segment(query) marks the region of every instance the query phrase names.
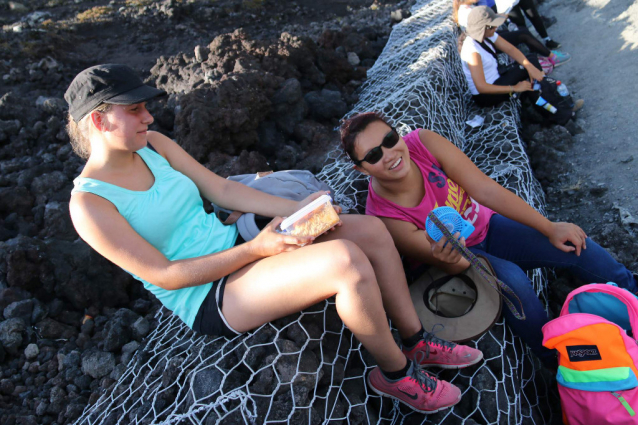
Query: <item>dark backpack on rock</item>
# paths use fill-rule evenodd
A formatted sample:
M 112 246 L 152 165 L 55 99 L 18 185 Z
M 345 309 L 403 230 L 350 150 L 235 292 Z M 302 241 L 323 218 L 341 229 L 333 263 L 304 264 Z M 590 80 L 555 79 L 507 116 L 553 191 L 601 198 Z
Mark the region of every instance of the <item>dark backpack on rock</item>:
M 564 97 L 560 95 L 557 89 L 556 80 L 546 76 L 540 83 L 540 90 L 530 93 L 529 99 L 534 102 L 534 109 L 541 115 L 545 124 L 554 124 L 565 125 L 573 115 L 573 109 L 574 103 L 570 95 Z M 482 48 L 494 57 L 499 64 L 498 69 L 499 75 L 505 75 L 511 68 L 521 66 L 515 62 L 507 64 L 502 64 L 497 54 L 498 50 L 492 41 L 486 38 L 483 42 L 479 43 Z M 553 113 L 540 106 L 535 104 L 539 97 L 543 97 L 548 103 L 555 107 L 557 111 Z
M 557 109 L 556 113 L 552 113 L 541 106 L 535 105 L 534 107 L 541 115 L 548 124 L 556 124 L 564 126 L 574 114 L 573 109 L 574 103 L 571 96 L 561 96 L 557 89 L 556 80 L 547 76 L 541 81 L 539 83 L 541 89 L 533 94 L 535 95 L 530 98 L 535 102 L 540 96 Z

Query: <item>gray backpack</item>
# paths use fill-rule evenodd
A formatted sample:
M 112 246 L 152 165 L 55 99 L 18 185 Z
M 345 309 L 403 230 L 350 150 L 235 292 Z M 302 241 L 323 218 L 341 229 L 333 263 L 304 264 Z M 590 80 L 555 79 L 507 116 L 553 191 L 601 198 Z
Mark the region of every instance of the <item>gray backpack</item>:
M 311 172 L 304 170 L 289 170 L 284 171 L 237 175 L 228 177 L 229 180 L 235 181 L 269 194 L 296 201 L 300 201 L 315 192 L 328 190 L 334 200 L 334 194 L 328 185 L 316 178 Z M 252 240 L 271 219 L 244 212 L 227 210 L 212 203 L 216 215 L 226 225 L 236 223 L 241 237 L 246 241 Z

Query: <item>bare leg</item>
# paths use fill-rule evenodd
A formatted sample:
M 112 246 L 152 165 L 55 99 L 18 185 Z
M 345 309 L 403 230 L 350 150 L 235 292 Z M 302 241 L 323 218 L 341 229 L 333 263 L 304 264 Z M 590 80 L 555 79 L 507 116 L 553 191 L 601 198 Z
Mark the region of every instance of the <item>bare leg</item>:
M 409 338 L 421 329 L 421 322 L 413 306 L 401 260 L 392 238 L 382 221 L 375 217 L 360 215 L 341 215 L 343 225 L 332 232 L 328 233 L 317 239 L 317 242 L 338 239 L 343 239 L 352 241 L 364 252 L 373 267 L 376 278 L 380 288 L 385 310 L 403 338 Z
M 335 295 L 337 311 L 344 322 L 357 338 L 375 358 L 379 366 L 386 371 L 400 370 L 406 363 L 405 357 L 395 342 L 390 331 L 374 271 L 367 257 L 354 243 L 343 240 L 335 240 L 308 246 L 294 251 L 266 258 L 246 266 L 230 275 L 225 290 L 222 311 L 230 325 L 238 331 L 248 331 L 275 319 L 294 313 Z

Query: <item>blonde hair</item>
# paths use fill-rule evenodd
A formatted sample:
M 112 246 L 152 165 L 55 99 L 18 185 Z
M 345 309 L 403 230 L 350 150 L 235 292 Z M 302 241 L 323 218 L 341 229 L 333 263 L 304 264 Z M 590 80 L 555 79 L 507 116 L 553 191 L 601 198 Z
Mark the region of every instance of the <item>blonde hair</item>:
M 89 126 L 90 116 L 92 112 L 96 111 L 101 113 L 105 113 L 111 110 L 113 104 L 102 103 L 96 108 L 76 123 L 70 113 L 68 116 L 66 129 L 69 136 L 71 145 L 74 152 L 80 157 L 85 160 L 87 160 L 91 153 L 91 146 L 89 136 Z

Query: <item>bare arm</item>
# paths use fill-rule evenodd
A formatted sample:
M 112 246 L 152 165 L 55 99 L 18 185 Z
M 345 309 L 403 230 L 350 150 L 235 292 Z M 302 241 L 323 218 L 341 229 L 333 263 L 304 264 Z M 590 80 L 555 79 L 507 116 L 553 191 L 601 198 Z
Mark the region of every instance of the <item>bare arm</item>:
M 575 251 L 579 256 L 581 248 L 585 248 L 585 242 L 586 234 L 577 226 L 567 223 L 553 223 L 539 213 L 519 197 L 500 185 L 480 171 L 468 157 L 448 140 L 434 132 L 426 130 L 421 130 L 419 136 L 425 147 L 435 156 L 448 176 L 462 187 L 470 196 L 483 205 L 506 217 L 537 230 L 549 238 L 551 243 L 558 248 L 566 252 Z M 567 241 L 571 242 L 575 247 L 564 245 Z
M 266 217 L 289 216 L 299 208 L 299 203 L 294 201 L 267 194 L 239 183 L 222 178 L 206 168 L 193 158 L 176 143 L 167 137 L 159 133 L 149 131 L 148 137 L 150 142 L 159 153 L 166 158 L 173 168 L 187 176 L 196 184 L 201 194 L 207 199 L 222 207 L 232 210 L 255 213 Z
M 159 287 L 172 290 L 204 284 L 218 279 L 229 274 L 254 261 L 281 252 L 299 249 L 298 245 L 311 242 L 311 238 L 302 238 L 280 235 L 273 230 L 282 219 L 275 219 L 257 238 L 233 248 L 209 255 L 182 260 L 170 261 L 159 251 L 138 234 L 110 202 L 96 195 L 89 193 L 77 193 L 72 196 L 70 203 L 71 218 L 80 237 L 99 253 L 120 267 Z
M 485 78 L 482 60 L 480 54 L 474 51 L 467 62 L 473 81 L 477 89 L 480 94 L 510 94 L 514 92 L 519 92 L 531 90 L 531 85 L 529 81 L 524 81 L 512 86 L 504 86 L 491 84 L 487 83 Z
M 496 41 L 494 43 L 497 49 L 507 54 L 526 69 L 530 77 L 530 79 L 541 80 L 544 78 L 544 72 L 535 67 L 525 56 L 520 50 L 507 41 L 501 37 L 497 37 Z

